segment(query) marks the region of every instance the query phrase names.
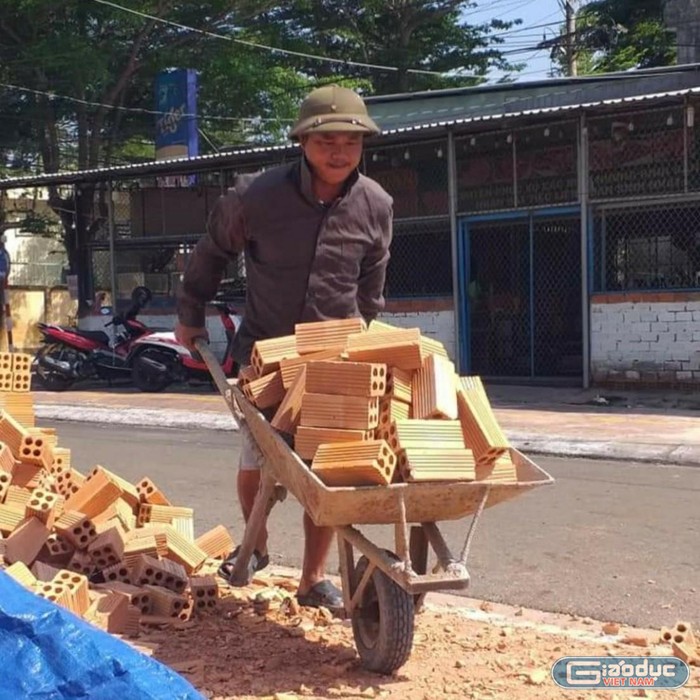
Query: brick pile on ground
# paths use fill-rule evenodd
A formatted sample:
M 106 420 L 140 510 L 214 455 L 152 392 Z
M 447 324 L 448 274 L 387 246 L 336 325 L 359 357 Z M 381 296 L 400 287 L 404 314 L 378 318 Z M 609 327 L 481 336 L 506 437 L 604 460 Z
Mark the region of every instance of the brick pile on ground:
M 225 527 L 217 526 L 195 539 L 193 509 L 172 504 L 157 485 L 146 476 L 134 485 L 99 464 L 85 475 L 71 466 L 71 450 L 61 446 L 55 430 L 36 427 L 29 388 L 31 357 L 23 354 L 0 354 L 0 486 L 0 563 L 7 574 L 38 595 L 56 603 L 97 626 L 114 633 L 136 636 L 142 624 L 171 624 L 210 610 L 218 604 L 221 586 L 213 574 L 234 545 Z
M 510 445 L 499 425 L 479 377 L 459 377 L 442 344 L 415 328 L 400 328 L 374 320 L 368 328 L 362 318 L 297 324 L 293 335 L 259 341 L 253 347 L 251 364 L 237 381 L 251 403 L 274 414 L 270 425 L 292 438 L 294 450 L 328 486 L 384 486 L 396 482 L 463 481 L 513 482 L 518 479 Z

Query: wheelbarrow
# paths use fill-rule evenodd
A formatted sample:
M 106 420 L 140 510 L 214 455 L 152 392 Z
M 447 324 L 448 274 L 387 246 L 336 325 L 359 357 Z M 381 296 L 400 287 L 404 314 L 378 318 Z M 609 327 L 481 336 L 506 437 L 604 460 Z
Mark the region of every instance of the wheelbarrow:
M 476 526 L 484 509 L 513 498 L 536 487 L 552 484 L 553 478 L 515 448 L 510 450 L 517 472 L 517 482 L 503 483 L 483 481 L 400 483 L 384 486 L 330 487 L 324 484 L 299 457 L 234 382 L 229 383 L 218 362 L 204 341 L 198 339 L 196 346 L 207 365 L 218 388 L 236 419 L 245 422 L 264 458 L 261 468 L 261 482 L 231 577 L 233 585 L 247 585 L 247 568 L 261 527 L 274 504 L 285 498 L 288 490 L 297 499 L 316 525 L 334 528 L 337 538 L 345 613 L 351 620 L 355 643 L 363 666 L 374 672 L 389 674 L 406 663 L 412 649 L 415 616 L 428 592 L 465 590 L 470 584 L 470 576 L 466 566 Z M 462 548 L 457 555 L 450 549 L 438 526 L 439 521 L 458 520 L 472 515 Z M 389 551 L 374 544 L 356 526 L 371 524 L 393 525 L 395 550 Z M 428 561 L 430 550 L 434 552 L 438 563 L 428 571 Z

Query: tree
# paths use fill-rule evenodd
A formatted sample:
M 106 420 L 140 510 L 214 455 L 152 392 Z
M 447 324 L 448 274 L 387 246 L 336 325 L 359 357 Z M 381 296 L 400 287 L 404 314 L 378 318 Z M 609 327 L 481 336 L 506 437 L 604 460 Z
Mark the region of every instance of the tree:
M 221 131 L 239 140 L 245 137 L 235 117 L 265 113 L 278 107 L 272 100 L 264 104 L 250 96 L 260 94 L 260 83 L 248 86 L 248 94 L 243 97 L 239 78 L 254 68 L 259 76 L 272 62 L 205 34 L 188 31 L 87 0 L 0 0 L 0 90 L 4 96 L 0 110 L 0 154 L 3 164 L 15 173 L 40 171 L 50 173 L 68 169 L 89 169 L 112 164 L 125 154 L 153 157 L 153 102 L 153 86 L 157 72 L 174 65 L 212 71 L 204 61 L 216 54 L 219 70 L 226 71 L 226 78 L 203 84 L 202 97 L 204 109 L 213 106 L 213 90 L 219 90 L 218 110 L 211 117 L 226 117 L 211 123 L 226 125 Z M 248 19 L 271 3 L 251 0 L 210 0 L 196 3 L 171 0 L 144 0 L 128 4 L 134 10 L 209 31 L 226 31 L 239 22 Z M 93 188 L 84 188 L 80 198 L 49 188 L 49 203 L 63 222 L 63 236 L 72 271 L 78 267 L 76 236 L 82 224 L 88 239 L 101 224 L 106 210 L 103 196 L 97 204 L 98 216 L 93 215 Z M 276 68 L 271 84 L 297 78 L 294 71 Z
M 498 51 L 499 39 L 491 33 L 512 26 L 497 20 L 478 26 L 469 25 L 467 12 L 475 3 L 455 0 L 298 0 L 279 4 L 268 0 L 119 0 L 138 15 L 92 0 L 0 0 L 0 165 L 16 173 L 86 169 L 153 157 L 153 85 L 158 72 L 172 66 L 200 70 L 199 119 L 203 152 L 243 142 L 277 141 L 284 135 L 303 95 L 312 86 L 335 80 L 369 93 L 438 88 L 480 82 L 490 67 L 512 68 Z M 49 203 L 62 221 L 64 239 L 72 272 L 81 267 L 77 237 L 81 236 L 81 250 L 104 222 L 107 207 L 103 191 L 95 193 L 92 186 L 84 186 L 76 199 L 74 189 L 49 188 Z M 269 51 L 215 37 L 207 32 L 336 59 L 335 64 Z M 397 67 L 390 72 L 348 65 L 347 60 Z M 195 27 L 205 32 L 191 31 L 182 27 Z
M 670 65 L 674 64 L 676 55 L 674 34 L 665 28 L 663 12 L 664 0 L 595 0 L 584 5 L 577 14 L 575 42 L 579 74 L 594 74 Z M 559 73 L 566 74 L 565 51 L 567 39 L 566 28 L 562 27 L 560 36 L 542 44 L 552 48 L 552 57 L 560 66 Z
M 338 76 L 364 81 L 368 91 L 382 94 L 478 84 L 484 80 L 490 67 L 513 71 L 516 67 L 508 63 L 498 49 L 503 40 L 491 34 L 511 27 L 514 23 L 494 19 L 487 24 L 473 25 L 468 22 L 468 10 L 476 4 L 460 0 L 299 0 L 273 8 L 256 18 L 254 30 L 264 39 L 293 50 L 339 59 L 398 68 L 385 71 L 360 67 L 344 63 L 322 64 L 311 59 L 300 59 L 299 68 L 322 79 L 331 79 Z

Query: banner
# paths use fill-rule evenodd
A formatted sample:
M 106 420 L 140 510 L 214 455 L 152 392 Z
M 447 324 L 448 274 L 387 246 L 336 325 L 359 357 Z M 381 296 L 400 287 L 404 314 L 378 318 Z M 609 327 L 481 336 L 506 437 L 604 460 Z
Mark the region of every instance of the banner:
M 196 71 L 191 69 L 178 69 L 159 73 L 156 80 L 156 128 L 155 143 L 157 160 L 184 157 L 192 157 L 199 154 L 199 147 L 196 112 L 197 108 L 197 78 Z

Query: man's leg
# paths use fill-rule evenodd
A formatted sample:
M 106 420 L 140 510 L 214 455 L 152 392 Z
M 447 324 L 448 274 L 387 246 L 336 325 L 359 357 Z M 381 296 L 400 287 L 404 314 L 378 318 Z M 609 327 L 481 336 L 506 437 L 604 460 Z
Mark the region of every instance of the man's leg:
M 304 518 L 305 546 L 302 574 L 298 590 L 299 595 L 305 595 L 315 585 L 324 579 L 325 569 L 327 559 L 333 539 L 334 533 L 333 528 L 316 526 L 306 512 Z
M 246 425 L 243 425 L 240 431 L 242 442 L 237 483 L 237 494 L 246 525 L 251 515 L 261 479 L 261 473 L 259 464 L 260 454 Z M 268 535 L 265 521 L 261 527 L 255 546 L 261 556 L 267 555 L 267 541 Z

